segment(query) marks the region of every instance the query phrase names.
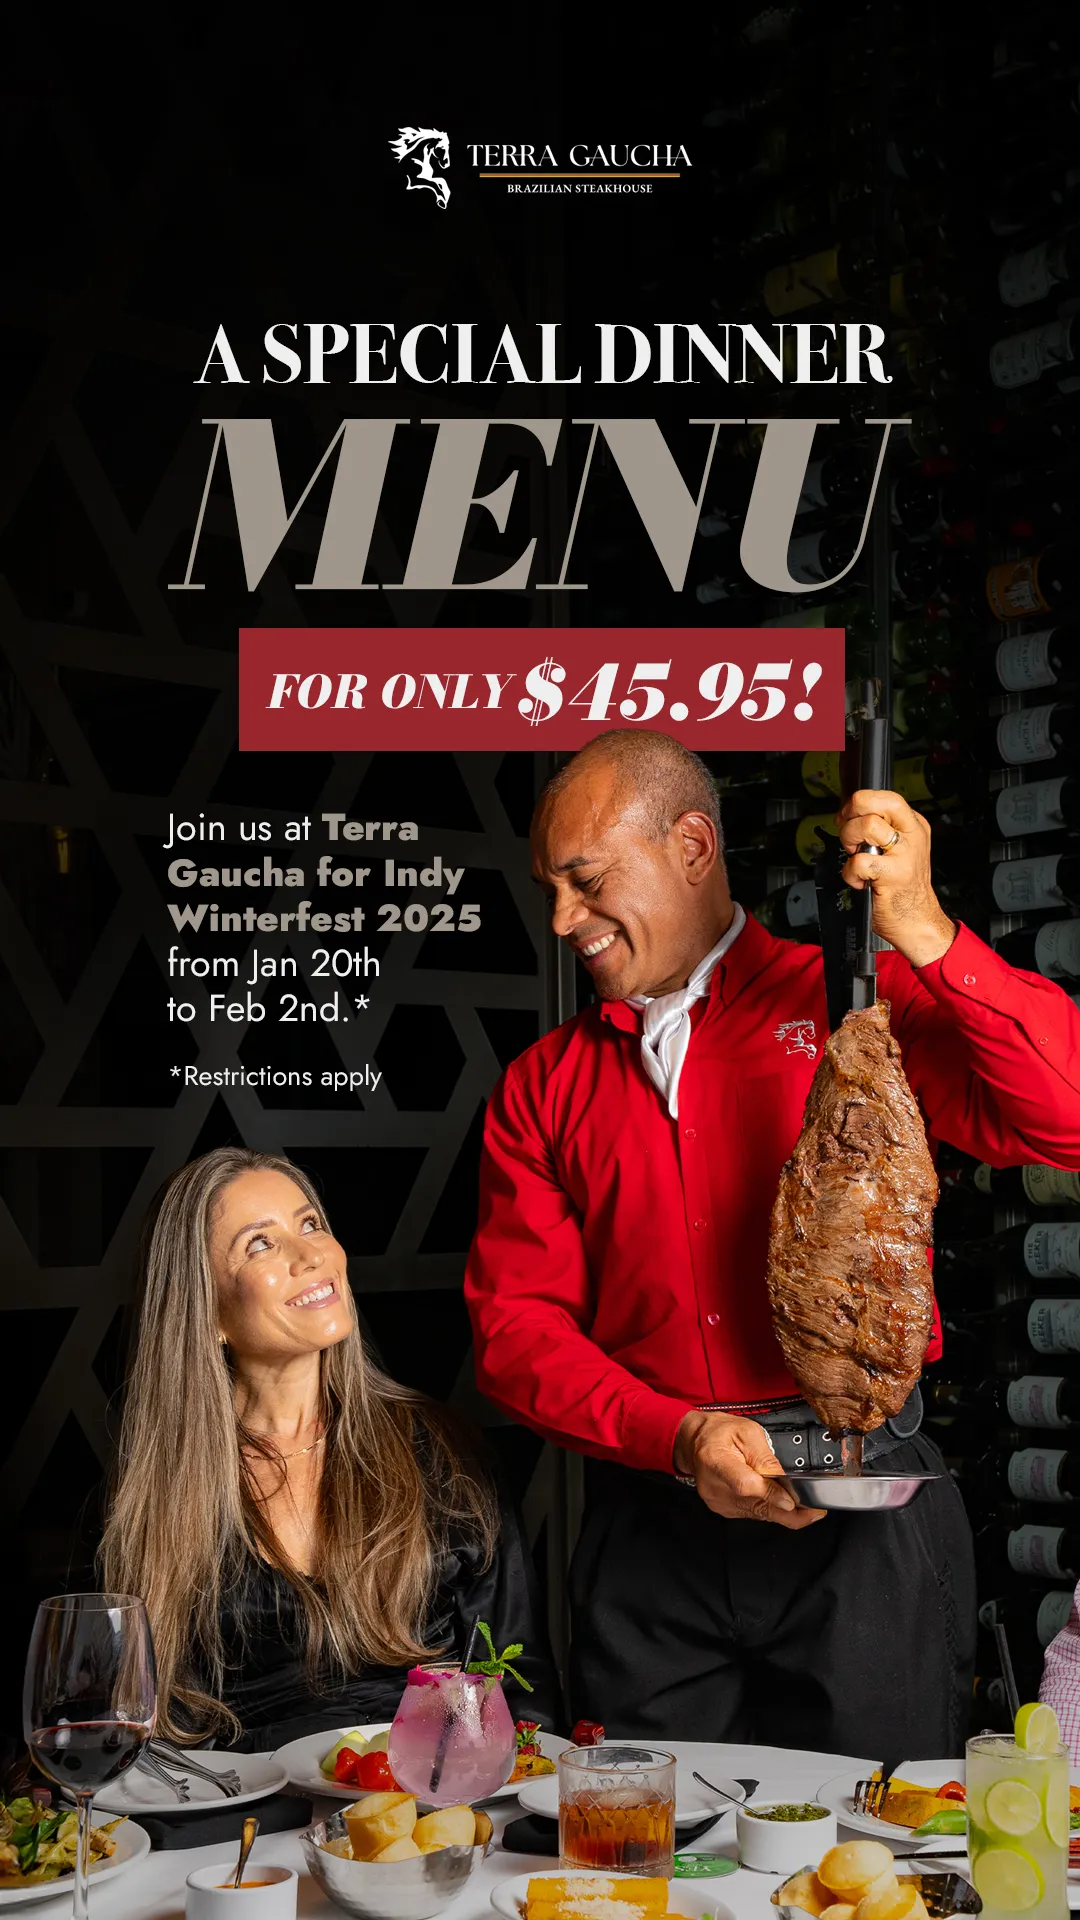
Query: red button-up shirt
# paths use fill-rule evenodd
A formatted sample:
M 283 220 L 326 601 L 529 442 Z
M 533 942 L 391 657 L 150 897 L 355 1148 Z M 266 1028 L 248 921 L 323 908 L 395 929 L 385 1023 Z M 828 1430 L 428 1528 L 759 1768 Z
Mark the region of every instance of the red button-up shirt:
M 547 1438 L 587 1454 L 670 1473 L 675 1432 L 688 1409 L 708 1403 L 748 1403 L 798 1394 L 771 1327 L 765 1279 L 769 1219 L 780 1173 L 800 1131 L 806 1097 L 828 1028 L 821 950 L 776 939 L 750 919 L 713 974 L 709 998 L 696 1003 L 675 1121 L 640 1063 L 641 1015 L 624 1002 L 595 1004 L 530 1047 L 503 1075 L 489 1104 L 482 1162 L 479 1222 L 464 1289 L 474 1327 L 478 1384 L 489 1398 Z M 999 1166 L 1035 1161 L 1080 1169 L 1080 1016 L 1067 994 L 1048 980 L 1012 968 L 963 926 L 943 959 L 915 970 L 895 951 L 879 955 L 879 981 L 907 1074 L 932 1136 Z M 930 1358 L 941 1353 L 937 1320 Z

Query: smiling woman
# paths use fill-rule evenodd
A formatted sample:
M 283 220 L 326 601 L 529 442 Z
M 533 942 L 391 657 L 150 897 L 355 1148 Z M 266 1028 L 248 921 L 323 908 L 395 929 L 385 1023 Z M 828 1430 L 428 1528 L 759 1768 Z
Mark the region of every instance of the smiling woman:
M 112 1498 L 101 1554 L 103 1584 L 145 1598 L 156 1643 L 161 1729 L 183 1738 L 218 1736 L 249 1747 L 268 1748 L 316 1730 L 392 1716 L 412 1662 L 437 1652 L 460 1658 L 468 1628 L 480 1614 L 503 1639 L 529 1643 L 530 1717 L 550 1723 L 557 1689 L 535 1625 L 533 1576 L 513 1510 L 497 1493 L 471 1439 L 446 1410 L 379 1372 L 367 1352 L 356 1321 L 345 1256 L 306 1174 L 286 1160 L 230 1147 L 206 1155 L 177 1172 L 158 1198 L 144 1237 L 137 1321 Z

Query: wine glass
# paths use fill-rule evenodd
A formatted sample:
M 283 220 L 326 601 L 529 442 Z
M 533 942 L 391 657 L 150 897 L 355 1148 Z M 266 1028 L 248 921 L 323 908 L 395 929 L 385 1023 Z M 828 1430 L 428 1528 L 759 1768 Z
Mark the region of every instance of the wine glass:
M 74 1920 L 86 1920 L 92 1802 L 96 1790 L 122 1775 L 136 1760 L 153 1733 L 157 1707 L 157 1680 L 153 1643 L 144 1603 L 135 1596 L 103 1593 L 79 1593 L 48 1598 L 39 1604 L 27 1658 L 24 1688 L 24 1730 L 31 1756 L 42 1773 L 74 1798 L 78 1809 L 78 1843 L 75 1871 Z

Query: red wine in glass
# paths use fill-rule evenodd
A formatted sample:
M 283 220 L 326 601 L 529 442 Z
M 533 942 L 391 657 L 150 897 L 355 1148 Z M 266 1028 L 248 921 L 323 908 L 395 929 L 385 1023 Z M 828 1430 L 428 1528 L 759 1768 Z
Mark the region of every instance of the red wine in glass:
M 97 1790 L 124 1773 L 149 1741 L 154 1728 L 157 1706 L 156 1666 L 150 1629 L 143 1601 L 136 1596 L 99 1593 L 56 1596 L 39 1604 L 27 1658 L 24 1688 L 23 1721 L 28 1748 L 40 1772 L 75 1800 L 78 1811 L 78 1843 L 74 1879 L 73 1920 L 86 1920 L 92 1799 Z
M 102 1719 L 72 1721 L 33 1731 L 28 1742 L 32 1758 L 42 1772 L 69 1791 L 94 1793 L 122 1775 L 134 1762 L 147 1742 L 146 1724 L 118 1720 Z

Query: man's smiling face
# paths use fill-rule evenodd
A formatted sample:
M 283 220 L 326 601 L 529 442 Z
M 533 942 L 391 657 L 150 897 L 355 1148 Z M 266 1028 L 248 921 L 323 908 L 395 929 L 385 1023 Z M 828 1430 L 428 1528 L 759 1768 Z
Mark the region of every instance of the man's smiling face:
M 632 793 L 620 788 L 615 765 L 599 758 L 542 803 L 532 829 L 533 877 L 552 903 L 552 927 L 588 969 L 598 995 L 607 1001 L 670 991 L 683 984 L 699 958 L 696 890 L 686 871 L 686 833 L 678 821 L 663 839 L 648 837 Z

